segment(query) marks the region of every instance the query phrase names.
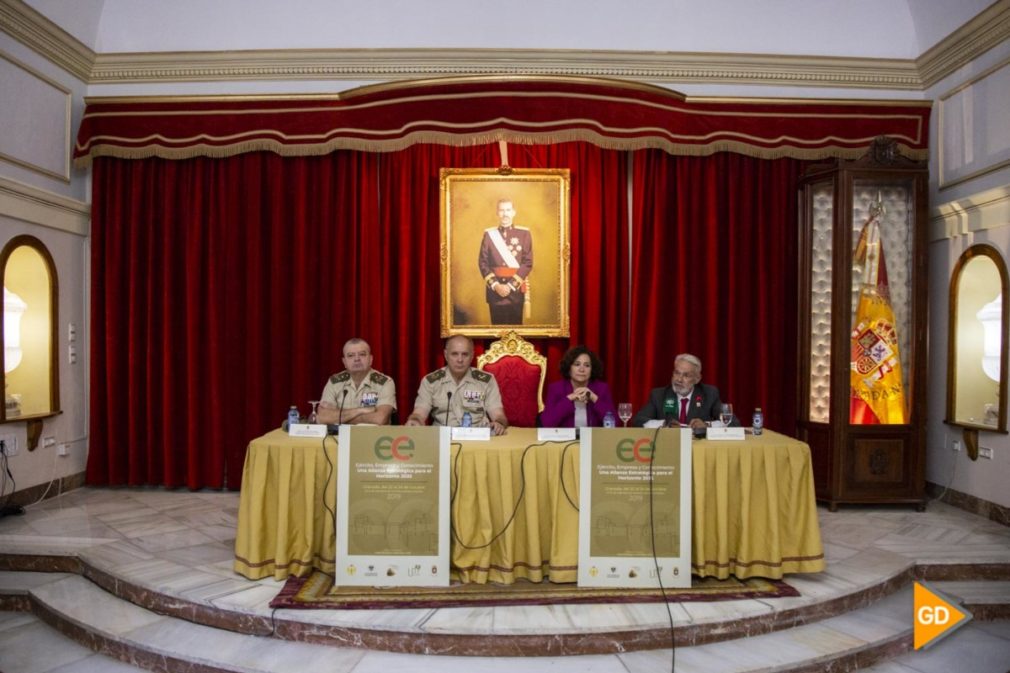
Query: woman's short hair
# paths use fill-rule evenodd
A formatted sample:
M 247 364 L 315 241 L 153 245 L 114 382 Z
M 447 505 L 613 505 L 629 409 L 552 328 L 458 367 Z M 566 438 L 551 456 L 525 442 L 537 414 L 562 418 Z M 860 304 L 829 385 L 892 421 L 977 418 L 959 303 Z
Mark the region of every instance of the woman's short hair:
M 599 380 L 604 378 L 604 369 L 603 364 L 596 354 L 583 345 L 579 345 L 569 349 L 562 358 L 560 365 L 560 371 L 563 378 L 567 380 L 570 379 L 570 370 L 572 365 L 579 356 L 584 354 L 589 355 L 591 366 L 590 380 Z

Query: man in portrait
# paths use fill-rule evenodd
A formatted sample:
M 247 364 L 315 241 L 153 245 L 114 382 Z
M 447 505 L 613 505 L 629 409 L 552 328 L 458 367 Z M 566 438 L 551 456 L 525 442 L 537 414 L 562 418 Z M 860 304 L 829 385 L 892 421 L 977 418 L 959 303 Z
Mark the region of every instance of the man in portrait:
M 490 323 L 496 325 L 518 325 L 523 323 L 524 306 L 529 302 L 529 283 L 528 278 L 533 266 L 532 233 L 526 228 L 515 226 L 514 221 L 516 213 L 511 199 L 503 198 L 497 202 L 498 226 L 486 229 L 483 235 L 479 252 L 478 267 L 485 284 L 485 295 L 490 311 Z

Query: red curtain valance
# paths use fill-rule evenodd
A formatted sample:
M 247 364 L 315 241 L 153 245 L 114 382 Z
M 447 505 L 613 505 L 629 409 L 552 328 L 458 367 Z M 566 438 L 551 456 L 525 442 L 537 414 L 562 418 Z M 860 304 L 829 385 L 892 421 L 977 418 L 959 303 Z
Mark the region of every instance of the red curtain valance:
M 287 156 L 323 155 L 336 150 L 395 151 L 420 143 L 467 146 L 499 141 L 526 144 L 549 144 L 581 140 L 609 149 L 658 148 L 674 155 L 706 156 L 723 150 L 761 158 L 854 158 L 862 155 L 875 136 L 893 137 L 900 152 L 912 159 L 927 159 L 930 103 L 865 101 L 688 100 L 678 93 L 650 86 L 616 81 L 575 78 L 461 78 L 449 80 L 431 80 L 366 87 L 336 96 L 88 99 L 75 149 L 75 164 L 88 165 L 95 156 L 186 158 L 200 156 L 223 157 L 254 151 L 268 151 Z

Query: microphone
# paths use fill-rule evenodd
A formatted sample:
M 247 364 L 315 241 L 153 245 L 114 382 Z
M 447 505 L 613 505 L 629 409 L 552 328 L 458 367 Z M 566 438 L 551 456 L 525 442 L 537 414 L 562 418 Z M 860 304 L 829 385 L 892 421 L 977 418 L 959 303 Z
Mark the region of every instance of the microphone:
M 664 427 L 673 427 L 674 422 L 676 419 L 677 412 L 676 407 L 676 399 L 671 397 L 667 397 L 664 402 L 663 408 L 665 419 Z
M 444 424 L 447 426 L 448 424 L 449 415 L 452 392 L 447 390 L 447 405 Z
M 344 406 L 349 390 L 346 388 L 344 388 L 342 397 L 338 412 L 338 425 L 342 424 L 342 410 Z

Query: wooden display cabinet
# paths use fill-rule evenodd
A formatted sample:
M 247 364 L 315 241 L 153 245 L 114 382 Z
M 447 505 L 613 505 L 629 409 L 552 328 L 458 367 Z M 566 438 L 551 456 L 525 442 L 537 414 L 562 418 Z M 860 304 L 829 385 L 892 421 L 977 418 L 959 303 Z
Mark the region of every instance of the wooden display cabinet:
M 864 157 L 812 167 L 804 176 L 799 187 L 800 226 L 799 417 L 798 436 L 811 446 L 817 498 L 827 503 L 833 512 L 840 503 L 909 503 L 924 508 L 924 495 L 928 281 L 927 268 L 927 170 L 924 163 L 901 157 L 892 141 L 877 139 Z

